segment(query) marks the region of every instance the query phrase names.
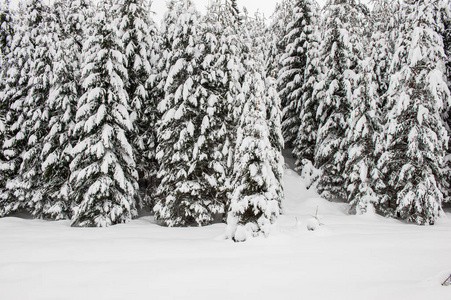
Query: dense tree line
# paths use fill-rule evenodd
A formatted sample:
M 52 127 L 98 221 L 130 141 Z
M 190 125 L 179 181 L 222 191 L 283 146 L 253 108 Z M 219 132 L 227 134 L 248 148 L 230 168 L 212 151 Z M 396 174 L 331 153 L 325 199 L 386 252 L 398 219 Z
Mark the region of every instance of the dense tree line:
M 351 213 L 363 213 L 371 206 L 382 215 L 400 218 L 420 224 L 433 224 L 442 212 L 443 203 L 448 199 L 449 184 L 448 149 L 450 95 L 449 88 L 449 20 L 450 2 L 446 0 L 403 0 L 399 1 L 377 0 L 371 2 L 372 10 L 357 0 L 330 0 L 320 12 L 316 4 L 307 0 L 284 1 L 292 5 L 295 17 L 288 23 L 285 35 L 279 37 L 279 43 L 286 44 L 286 51 L 280 54 L 279 87 L 281 100 L 284 104 L 283 131 L 285 139 L 291 142 L 298 169 L 313 178 L 312 184 L 324 198 L 349 202 Z
M 348 201 L 351 213 L 363 213 L 373 207 L 378 213 L 422 224 L 434 224 L 449 194 L 448 138 L 450 130 L 450 92 L 448 87 L 450 70 L 450 4 L 448 0 L 374 0 L 370 8 L 356 0 L 329 0 L 322 10 L 313 0 L 283 0 L 277 7 L 270 24 L 259 13 L 253 16 L 240 12 L 235 0 L 213 0 L 203 16 L 190 1 L 170 0 L 161 27 L 153 23 L 150 3 L 145 0 L 57 1 L 48 6 L 40 0 L 28 0 L 12 10 L 8 1 L 2 2 L 0 10 L 0 144 L 0 217 L 25 209 L 35 217 L 49 219 L 72 219 L 72 226 L 107 226 L 128 221 L 137 216 L 139 209 L 151 210 L 159 223 L 169 226 L 207 225 L 220 218 L 227 222 L 227 236 L 237 242 L 261 234 L 266 235 L 282 209 L 282 150 L 285 142 L 295 156 L 297 171 L 312 175 L 312 184 L 325 199 Z
M 34 217 L 50 219 L 71 219 L 73 226 L 107 226 L 128 221 L 137 216 L 139 208 L 153 211 L 157 221 L 168 226 L 206 225 L 221 217 L 229 222 L 228 236 L 239 242 L 250 236 L 265 234 L 280 212 L 282 163 L 280 151 L 283 145 L 279 99 L 274 80 L 266 72 L 263 49 L 256 49 L 253 28 L 260 27 L 259 35 L 265 32 L 262 21 L 242 15 L 235 1 L 212 1 L 207 15 L 201 15 L 190 1 L 169 1 L 167 11 L 160 28 L 153 22 L 150 2 L 143 0 L 79 1 L 59 0 L 48 6 L 39 0 L 21 2 L 17 9 L 11 10 L 8 2 L 2 3 L 0 15 L 1 27 L 1 122 L 0 215 L 5 216 L 19 210 L 28 210 Z

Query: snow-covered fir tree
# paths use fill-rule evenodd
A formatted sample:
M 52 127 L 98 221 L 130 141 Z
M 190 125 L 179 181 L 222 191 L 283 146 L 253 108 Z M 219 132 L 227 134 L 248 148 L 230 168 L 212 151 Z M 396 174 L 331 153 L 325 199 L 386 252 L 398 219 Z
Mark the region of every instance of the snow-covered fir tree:
M 375 0 L 372 2 L 373 6 L 369 19 L 370 23 L 368 27 L 372 30 L 368 46 L 369 56 L 368 64 L 373 66 L 373 70 L 366 70 L 368 79 L 372 78 L 376 89 L 370 97 L 377 97 L 377 108 L 375 111 L 379 117 L 375 116 L 373 119 L 373 125 L 379 124 L 378 130 L 372 138 L 374 153 L 371 158 L 377 162 L 385 149 L 384 146 L 381 125 L 381 116 L 385 116 L 388 112 L 387 99 L 387 93 L 390 82 L 390 68 L 395 50 L 396 41 L 399 34 L 398 29 L 400 21 L 399 6 L 399 1 L 383 0 Z M 377 180 L 372 182 L 372 190 L 366 189 L 368 191 L 374 192 L 380 196 L 385 193 L 386 188 L 380 178 L 375 173 L 371 175 L 369 180 Z M 381 211 L 377 200 L 375 204 L 377 211 Z M 375 167 L 373 172 L 377 172 Z M 350 200 L 353 196 L 350 196 Z
M 252 64 L 256 58 L 256 54 L 258 57 L 260 54 L 267 55 L 270 51 L 271 46 L 264 42 L 267 38 L 267 32 L 266 19 L 264 15 L 257 11 L 252 15 L 249 14 L 247 10 L 244 10 L 243 19 L 242 17 L 243 23 L 240 29 L 240 38 L 243 45 L 243 52 L 242 59 L 244 64 Z M 265 61 L 263 69 L 267 68 L 266 61 Z
M 323 172 L 317 184 L 318 193 L 327 199 L 347 199 L 347 193 L 344 185 L 345 179 L 343 173 L 347 158 L 347 153 L 345 143 L 345 138 L 349 125 L 348 121 L 350 117 L 351 99 L 353 84 L 353 75 L 363 51 L 361 19 L 364 12 L 364 7 L 353 0 L 329 0 L 325 7 L 322 40 L 319 57 L 323 74 L 321 80 L 318 84 L 315 92 L 318 102 L 317 116 L 319 123 L 315 153 L 314 157 L 315 166 Z
M 151 72 L 145 84 L 147 93 L 147 99 L 151 102 L 145 105 L 143 115 L 145 122 L 152 124 L 152 128 L 146 128 L 147 130 L 141 137 L 145 148 L 141 157 L 146 158 L 147 156 L 153 167 L 141 167 L 139 160 L 137 165 L 138 173 L 141 168 L 148 172 L 139 174 L 140 196 L 144 205 L 152 211 L 156 201 L 155 197 L 160 181 L 158 177 L 159 165 L 156 156 L 158 141 L 158 123 L 164 112 L 159 109 L 158 104 L 164 100 L 165 94 L 164 89 L 168 75 L 168 71 L 166 67 L 166 59 L 169 53 L 168 45 L 165 41 L 162 29 L 152 22 L 152 18 L 149 16 L 151 23 L 149 24 L 150 38 L 152 43 L 149 56 L 151 67 Z M 148 10 L 151 8 L 150 2 Z M 135 150 L 140 148 L 135 146 Z M 149 10 L 149 14 L 153 13 Z
M 390 81 L 390 73 L 389 71 L 395 49 L 395 44 L 397 39 L 399 22 L 399 2 L 390 0 L 374 0 L 370 17 L 371 25 L 370 27 L 372 32 L 369 45 L 368 45 L 371 57 L 374 62 L 374 72 L 376 76 L 377 90 L 377 94 L 380 98 L 379 105 L 381 110 L 385 110 L 385 93 L 387 92 Z
M 0 147 L 2 147 L 5 140 L 7 138 L 6 118 L 10 110 L 10 105 L 9 101 L 5 101 L 6 83 L 8 74 L 9 66 L 13 61 L 8 62 L 8 58 L 11 59 L 10 53 L 12 49 L 12 43 L 14 36 L 14 22 L 13 15 L 9 7 L 9 1 L 2 1 L 0 4 Z M 0 191 L 5 190 L 7 180 L 10 174 L 9 165 L 6 158 L 3 153 L 3 151 L 0 151 Z M 5 195 L 1 192 L 0 193 L 0 216 L 1 216 L 7 213 L 4 209 L 4 205 L 8 205 L 8 203 L 2 199 Z
M 285 53 L 288 41 L 284 38 L 288 34 L 290 24 L 294 21 L 295 15 L 293 11 L 296 1 L 294 0 L 282 0 L 281 2 L 277 3 L 274 12 L 270 18 L 270 25 L 266 27 L 265 38 L 265 44 L 268 44 L 269 52 L 268 50 L 267 59 L 265 64 L 268 75 L 272 77 L 277 78 L 279 72 L 282 66 L 281 63 L 281 56 Z
M 281 183 L 283 170 L 281 151 L 283 147 L 283 139 L 281 129 L 281 121 L 280 100 L 277 93 L 275 80 L 266 74 L 265 67 L 265 56 L 267 48 L 263 46 L 264 32 L 263 19 L 257 14 L 253 19 L 248 16 L 244 19 L 244 25 L 243 39 L 249 52 L 244 57 L 243 63 L 246 69 L 242 88 L 245 97 L 245 101 L 238 129 L 234 157 L 233 191 L 227 219 L 227 237 L 237 242 L 244 241 L 251 236 L 268 235 L 271 227 L 280 213 L 283 194 Z
M 242 24 L 241 19 L 242 19 L 241 12 L 238 7 L 237 0 L 226 0 L 226 5 L 230 5 L 230 7 L 229 11 L 232 15 L 233 18 L 238 25 L 240 25 Z
M 6 56 L 10 49 L 12 40 L 14 33 L 14 29 L 13 16 L 11 11 L 9 7 L 11 1 L 8 0 L 0 2 L 0 58 L 2 63 L 5 56 Z M 4 66 L 3 62 L 0 68 L 2 71 Z
M 447 135 L 441 119 L 440 113 L 444 106 L 450 99 L 449 90 L 445 81 L 445 57 L 442 38 L 437 31 L 437 17 L 440 4 L 440 0 L 404 0 L 401 4 L 401 11 L 403 15 L 391 69 L 391 78 L 388 93 L 388 102 L 389 110 L 384 131 L 385 151 L 382 155 L 378 164 L 384 176 L 386 187 L 384 197 L 381 201 L 380 207 L 385 214 L 399 217 L 418 224 L 433 224 L 440 213 L 443 197 L 443 162 L 447 140 Z
M 32 1 L 30 7 L 32 9 L 30 13 L 33 17 L 41 18 L 41 22 L 31 30 L 36 30 L 36 35 L 32 41 L 34 53 L 30 57 L 30 71 L 29 90 L 22 109 L 23 122 L 22 127 L 27 143 L 21 156 L 23 160 L 19 170 L 19 177 L 11 184 L 11 188 L 15 189 L 17 193 L 23 194 L 33 215 L 40 217 L 46 217 L 45 212 L 52 204 L 48 203 L 49 198 L 42 179 L 43 174 L 41 153 L 43 152 L 44 142 L 44 137 L 48 134 L 49 130 L 48 124 L 50 114 L 48 102 L 51 84 L 53 77 L 53 65 L 55 50 L 55 43 L 58 39 L 59 29 L 58 21 L 50 11 L 49 7 L 44 5 L 41 1 Z
M 379 198 L 377 192 L 379 185 L 383 185 L 377 165 L 376 148 L 375 143 L 379 141 L 380 127 L 380 111 L 378 105 L 379 97 L 377 91 L 378 90 L 377 77 L 374 72 L 374 61 L 370 56 L 361 60 L 356 70 L 356 75 L 352 95 L 350 123 L 350 127 L 347 134 L 348 156 L 345 172 L 347 180 L 346 184 L 348 192 L 348 201 L 350 204 L 350 212 L 358 214 L 365 213 L 369 207 L 377 207 Z
M 125 58 L 123 54 L 122 43 L 118 36 L 110 13 L 112 8 L 107 1 L 101 1 L 96 8 L 96 13 L 92 19 L 88 21 L 91 27 L 90 34 L 83 46 L 83 64 L 82 73 L 84 93 L 78 102 L 74 134 L 78 137 L 78 142 L 72 150 L 73 159 L 70 165 L 71 173 L 70 179 L 73 189 L 72 197 L 75 203 L 72 220 L 72 226 L 96 226 L 101 227 L 129 221 L 137 214 L 135 199 L 135 194 L 138 187 L 136 170 L 132 147 L 128 138 L 133 130 L 133 126 L 129 114 L 129 105 L 124 81 L 127 82 L 127 72 L 124 62 Z
M 18 24 L 11 47 L 11 51 L 6 57 L 8 68 L 4 91 L 2 95 L 2 103 L 10 107 L 5 119 L 5 134 L 3 144 L 3 153 L 6 161 L 2 166 L 2 172 L 8 179 L 2 193 L 2 215 L 21 208 L 28 207 L 35 216 L 41 216 L 44 198 L 44 191 L 41 184 L 41 166 L 40 155 L 42 147 L 42 138 L 46 134 L 48 117 L 47 97 L 49 92 L 52 69 L 52 55 L 53 35 L 52 30 L 48 23 L 48 8 L 38 0 L 32 0 L 27 2 L 21 13 L 23 17 Z
M 8 66 L 6 57 L 10 52 L 14 35 L 14 23 L 13 14 L 9 7 L 10 2 L 8 1 L 1 1 L 0 4 L 0 91 L 4 91 L 5 86 L 5 82 L 7 74 Z M 0 136 L 4 135 L 3 134 L 4 130 L 4 122 L 7 112 L 9 108 L 7 104 L 0 103 Z M 4 140 L 1 136 L 0 142 Z
M 22 119 L 19 119 L 20 109 L 24 100 L 24 96 L 27 92 L 29 68 L 28 59 L 29 55 L 27 51 L 23 51 L 21 46 L 26 44 L 24 35 L 29 33 L 25 29 L 27 19 L 18 19 L 14 27 L 15 33 L 11 42 L 10 50 L 3 59 L 2 64 L 2 82 L 1 101 L 3 118 L 2 147 L 2 162 L 0 172 L 1 183 L 0 212 L 0 216 L 4 216 L 26 206 L 24 199 L 17 199 L 10 189 L 7 188 L 11 179 L 17 176 L 18 170 L 21 160 L 19 146 L 23 149 L 24 145 L 23 135 L 20 131 Z
M 83 0 L 72 1 L 60 0 L 53 3 L 53 16 L 52 25 L 58 28 L 53 65 L 53 75 L 48 101 L 49 112 L 48 133 L 44 138 L 44 145 L 41 153 L 43 177 L 42 185 L 46 192 L 47 198 L 43 210 L 44 216 L 56 219 L 71 218 L 71 202 L 69 197 L 71 193 L 71 188 L 69 183 L 71 155 L 72 149 L 76 141 L 73 134 L 78 99 L 82 96 L 81 77 L 81 66 L 82 44 L 85 34 L 85 22 L 89 13 L 89 4 Z
M 155 177 L 157 168 L 155 158 L 156 138 L 156 106 L 155 99 L 150 98 L 151 94 L 148 91 L 148 79 L 153 72 L 152 59 L 151 55 L 154 53 L 156 29 L 154 22 L 150 19 L 150 3 L 146 0 L 118 0 L 118 18 L 117 23 L 120 37 L 122 41 L 125 57 L 124 63 L 127 69 L 128 79 L 125 85 L 125 89 L 128 95 L 130 104 L 132 122 L 134 126 L 134 130 L 131 140 L 133 145 L 136 163 L 139 176 L 140 190 L 138 203 L 140 207 L 144 207 L 146 203 L 151 202 L 151 193 L 156 187 L 156 182 Z
M 268 108 L 271 104 L 266 93 L 265 81 L 260 72 L 247 72 L 243 88 L 247 96 L 247 100 L 243 111 L 237 138 L 237 144 L 235 152 L 234 181 L 234 188 L 227 220 L 227 237 L 237 242 L 244 241 L 252 236 L 262 235 L 266 236 L 270 233 L 270 228 L 280 213 L 280 206 L 283 195 L 280 175 L 282 171 L 280 153 L 270 142 L 271 129 L 268 120 L 270 118 L 267 114 Z M 273 96 L 277 96 L 275 89 Z
M 315 85 L 320 81 L 321 71 L 321 63 L 319 60 L 319 53 L 320 39 L 319 34 L 318 21 L 313 21 L 313 28 L 312 32 L 307 50 L 307 59 L 305 69 L 303 73 L 304 79 L 304 83 L 302 88 L 301 103 L 299 111 L 300 126 L 298 130 L 292 153 L 295 159 L 296 170 L 301 172 L 305 166 L 315 166 L 314 156 L 317 138 L 317 134 L 319 123 L 316 115 L 318 107 L 318 103 L 315 91 Z M 318 19 L 318 15 L 315 13 L 316 19 Z M 303 170 L 309 173 L 311 170 Z
M 221 203 L 221 213 L 227 212 L 231 185 L 231 179 L 233 168 L 233 156 L 237 132 L 244 95 L 241 91 L 241 79 L 245 72 L 241 59 L 242 47 L 240 43 L 238 33 L 241 20 L 234 1 L 222 1 L 218 0 L 211 2 L 204 20 L 203 19 L 201 38 L 204 42 L 203 49 L 203 61 L 201 61 L 201 84 L 208 93 L 208 98 L 203 112 L 204 116 L 203 124 L 204 134 L 204 141 L 199 149 L 204 165 L 205 189 L 209 190 L 208 194 L 215 195 L 215 201 Z
M 283 43 L 286 45 L 285 50 L 280 59 L 281 67 L 279 74 L 278 81 L 279 95 L 283 104 L 283 121 L 282 125 L 285 142 L 289 147 L 293 147 L 297 142 L 299 129 L 302 123 L 300 115 L 305 96 L 310 97 L 310 95 L 303 95 L 311 91 L 305 89 L 314 74 L 304 74 L 307 70 L 311 72 L 311 64 L 308 69 L 307 63 L 313 61 L 310 57 L 316 52 L 313 43 L 317 43 L 315 28 L 316 19 L 313 5 L 310 0 L 297 0 L 292 8 L 293 16 L 293 20 L 288 25 L 286 31 L 287 33 L 283 39 Z
M 277 81 L 271 76 L 272 72 L 268 67 L 267 60 L 270 47 L 265 43 L 267 36 L 266 25 L 266 21 L 263 15 L 257 12 L 253 17 L 246 15 L 244 19 L 244 25 L 241 32 L 242 36 L 241 38 L 244 43 L 243 48 L 244 55 L 242 55 L 243 64 L 246 72 L 258 72 L 265 83 L 265 87 L 264 94 L 266 98 L 267 117 L 268 125 L 270 129 L 269 138 L 271 144 L 274 149 L 280 153 L 284 147 L 284 141 L 281 129 L 282 116 L 281 107 L 281 101 L 277 91 Z M 282 175 L 276 167 L 273 174 L 277 174 L 280 179 Z M 246 96 L 245 90 L 245 103 L 252 93 Z M 243 106 L 240 107 L 242 112 Z M 245 80 L 249 80 L 250 77 Z
M 199 28 L 200 15 L 191 1 L 170 1 L 162 28 L 168 52 L 165 58 L 168 75 L 164 88 L 165 97 L 159 104 L 159 110 L 163 115 L 158 126 L 158 134 L 157 159 L 160 167 L 158 176 L 161 181 L 156 197 L 157 202 L 154 209 L 156 219 L 169 226 L 205 225 L 213 222 L 214 214 L 222 211 L 222 204 L 216 201 L 215 196 L 207 193 L 210 189 L 204 190 L 206 181 L 210 179 L 205 171 L 210 157 L 203 151 L 211 141 L 206 141 L 206 133 L 209 128 L 209 118 L 205 107 L 208 103 L 215 104 L 214 94 L 209 100 L 210 93 L 200 83 L 200 63 L 203 59 L 202 48 L 199 44 Z
M 273 175 L 275 179 L 273 187 L 273 191 L 277 196 L 279 202 L 283 199 L 284 195 L 282 184 L 283 174 L 283 168 L 282 168 L 284 160 L 282 155 L 282 151 L 284 148 L 284 141 L 282 131 L 282 118 L 281 103 L 277 89 L 277 81 L 265 72 L 261 72 L 265 78 L 265 86 L 266 108 L 266 120 L 269 131 L 269 139 L 272 149 L 269 160 L 272 170 Z M 263 59 L 262 55 L 259 59 Z

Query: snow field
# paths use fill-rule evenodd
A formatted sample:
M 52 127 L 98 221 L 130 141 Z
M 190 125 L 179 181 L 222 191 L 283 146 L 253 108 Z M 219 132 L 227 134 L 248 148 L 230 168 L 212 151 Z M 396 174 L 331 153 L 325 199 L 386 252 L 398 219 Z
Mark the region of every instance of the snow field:
M 286 197 L 283 203 L 283 213 L 269 238 L 255 238 L 239 244 L 224 239 L 225 223 L 199 228 L 166 228 L 154 224 L 152 217 L 143 217 L 126 224 L 103 228 L 71 228 L 69 221 L 52 222 L 14 217 L 0 218 L 0 299 L 17 300 L 84 299 L 326 299 L 372 299 L 451 300 L 451 288 L 440 285 L 451 272 L 449 256 L 451 252 L 451 218 L 440 218 L 435 226 L 417 226 L 375 215 L 351 216 L 347 214 L 347 204 L 329 202 L 319 198 L 314 192 L 306 191 L 299 176 L 286 169 L 284 181 Z M 314 231 L 308 231 L 306 225 L 317 209 L 322 225 Z

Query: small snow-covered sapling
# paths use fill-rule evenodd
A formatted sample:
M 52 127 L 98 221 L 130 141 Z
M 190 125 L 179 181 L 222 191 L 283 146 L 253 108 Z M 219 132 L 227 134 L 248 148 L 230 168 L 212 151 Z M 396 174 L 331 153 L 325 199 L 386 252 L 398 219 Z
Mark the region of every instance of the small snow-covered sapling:
M 313 218 L 308 219 L 306 223 L 307 223 L 307 228 L 309 231 L 313 231 L 317 229 L 320 226 L 325 224 L 321 223 L 320 219 L 318 215 L 318 205 L 314 216 L 311 217 Z

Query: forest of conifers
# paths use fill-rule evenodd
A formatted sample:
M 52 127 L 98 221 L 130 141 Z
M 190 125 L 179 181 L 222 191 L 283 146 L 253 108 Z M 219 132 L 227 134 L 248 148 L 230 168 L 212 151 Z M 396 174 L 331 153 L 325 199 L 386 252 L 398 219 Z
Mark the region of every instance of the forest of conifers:
M 449 198 L 450 166 L 447 159 L 450 127 L 451 7 L 449 0 L 373 0 L 368 6 L 356 0 L 328 0 L 323 8 L 312 0 L 281 0 L 269 21 L 258 13 L 252 16 L 239 9 L 236 0 L 211 0 L 205 14 L 199 13 L 191 1 L 170 0 L 161 25 L 154 24 L 151 3 L 145 0 L 55 0 L 51 5 L 39 0 L 27 0 L 12 8 L 8 1 L 2 2 L 0 10 L 0 217 L 25 210 L 38 219 L 71 219 L 72 226 L 107 226 L 130 221 L 142 210 L 151 211 L 160 224 L 168 226 L 198 226 L 211 224 L 220 217 L 227 225 L 227 236 L 236 241 L 245 241 L 249 236 L 266 235 L 282 210 L 283 149 L 289 149 L 296 160 L 296 171 L 327 200 L 348 202 L 350 213 L 361 214 L 371 209 L 382 215 L 420 224 L 434 224 Z

